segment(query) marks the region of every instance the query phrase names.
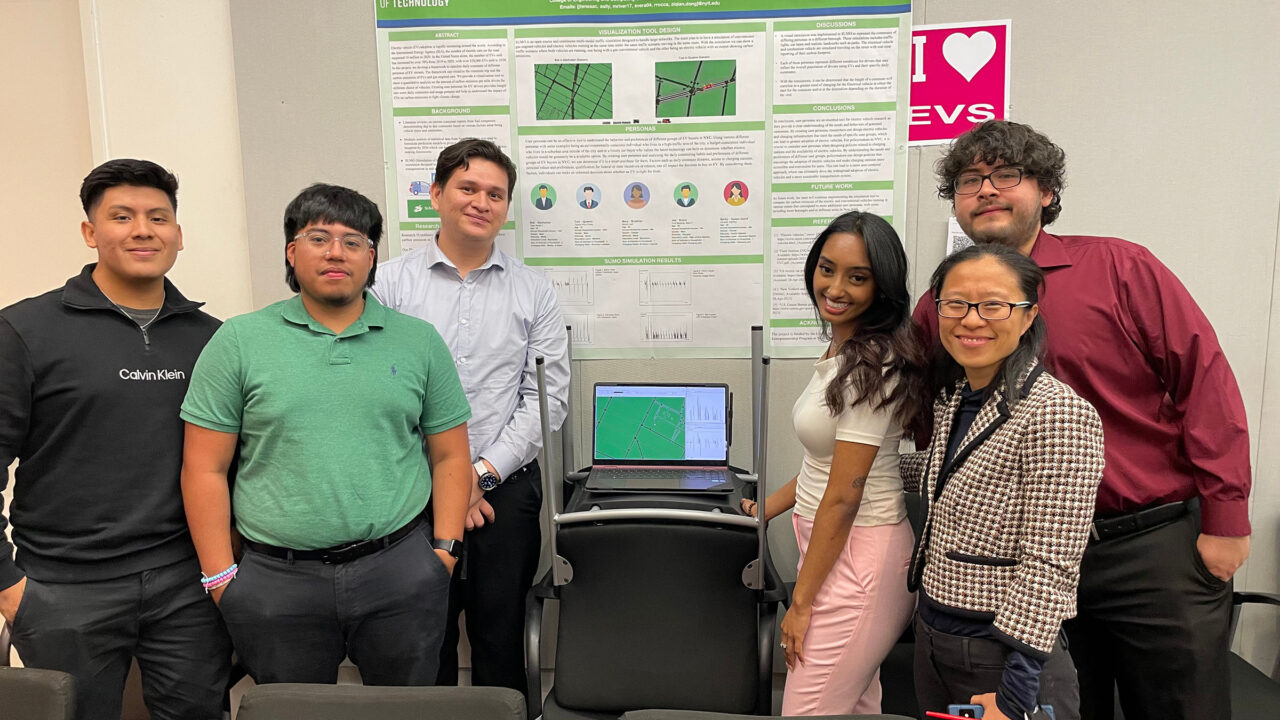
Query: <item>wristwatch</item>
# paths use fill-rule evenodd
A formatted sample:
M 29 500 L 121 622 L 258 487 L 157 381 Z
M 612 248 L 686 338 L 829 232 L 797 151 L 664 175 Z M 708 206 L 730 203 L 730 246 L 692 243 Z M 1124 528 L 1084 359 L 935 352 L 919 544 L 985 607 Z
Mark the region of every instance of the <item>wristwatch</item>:
M 503 480 L 498 477 L 495 473 L 488 469 L 483 460 L 479 460 L 473 465 L 479 478 L 478 485 L 482 491 L 490 491 L 502 484 Z
M 431 541 L 433 549 L 442 550 L 447 552 L 456 559 L 460 559 L 462 554 L 463 546 L 463 541 L 454 539 L 442 539 L 436 538 Z

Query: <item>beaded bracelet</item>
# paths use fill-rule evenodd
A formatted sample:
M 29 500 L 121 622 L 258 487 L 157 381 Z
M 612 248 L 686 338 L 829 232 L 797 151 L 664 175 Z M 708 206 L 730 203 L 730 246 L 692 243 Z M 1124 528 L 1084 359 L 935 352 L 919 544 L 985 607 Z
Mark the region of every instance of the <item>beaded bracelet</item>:
M 216 579 L 203 583 L 204 590 L 208 593 L 217 588 L 228 584 L 236 577 L 238 568 L 234 565 L 227 573 Z
M 232 564 L 229 568 L 213 576 L 204 576 L 202 573 L 201 580 L 202 584 L 206 591 L 208 591 L 226 584 L 234 578 L 238 570 L 238 564 Z

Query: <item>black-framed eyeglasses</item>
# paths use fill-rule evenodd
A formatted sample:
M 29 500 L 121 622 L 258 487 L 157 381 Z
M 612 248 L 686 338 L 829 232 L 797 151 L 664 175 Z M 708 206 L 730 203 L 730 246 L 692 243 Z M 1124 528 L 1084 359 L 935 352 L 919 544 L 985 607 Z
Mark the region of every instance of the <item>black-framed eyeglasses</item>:
M 994 189 L 1001 190 L 1016 187 L 1021 183 L 1024 177 L 1033 176 L 1019 167 L 1008 166 L 998 168 L 987 174 L 970 171 L 960 173 L 953 182 L 953 188 L 956 195 L 971 195 L 979 192 L 984 181 L 989 181 Z
M 961 299 L 936 299 L 935 303 L 937 307 L 937 312 L 940 317 L 952 319 L 962 319 L 966 317 L 971 309 L 976 309 L 980 318 L 990 321 L 1006 320 L 1011 316 L 1013 308 L 1031 308 L 1035 303 L 1024 301 L 1015 303 L 1000 301 L 969 302 Z

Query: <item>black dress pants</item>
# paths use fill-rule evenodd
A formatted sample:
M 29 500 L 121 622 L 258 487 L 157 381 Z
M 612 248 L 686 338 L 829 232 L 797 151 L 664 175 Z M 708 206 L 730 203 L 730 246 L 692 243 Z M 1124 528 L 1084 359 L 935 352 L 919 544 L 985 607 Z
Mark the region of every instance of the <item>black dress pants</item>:
M 79 583 L 28 582 L 13 624 L 13 643 L 25 666 L 65 671 L 75 678 L 76 720 L 120 720 L 122 698 L 131 661 L 136 658 L 140 667 L 144 702 L 155 720 L 216 720 L 221 718 L 231 663 L 231 643 L 217 609 L 199 583 L 200 568 L 195 556 L 176 563 L 108 580 Z M 9 715 L 0 701 L 0 718 Z
M 972 696 L 996 691 L 1003 676 L 1006 656 L 1010 651 L 1008 646 L 992 638 L 963 637 L 942 632 L 931 627 L 917 614 L 914 622 L 915 640 L 914 675 L 918 705 L 921 711 L 946 712 L 948 704 L 968 704 Z M 1071 658 L 1060 637 L 1039 675 L 1038 704 L 1053 706 L 1055 720 L 1079 720 L 1076 674 Z M 1038 711 L 1030 716 L 1036 720 L 1048 715 Z
M 458 681 L 459 614 L 465 610 L 468 639 L 471 647 L 473 685 L 508 687 L 527 694 L 523 638 L 526 595 L 534 580 L 541 549 L 540 513 L 542 502 L 541 474 L 537 462 L 533 461 L 513 474 L 485 496 L 494 510 L 496 520 L 466 534 L 464 556 L 454 574 L 450 595 L 449 619 L 441 652 L 438 685 L 456 685 Z
M 437 677 L 439 649 L 444 632 L 449 573 L 431 546 L 431 524 L 424 522 L 403 538 L 384 549 L 344 563 L 326 564 L 319 560 L 286 560 L 248 549 L 240 563 L 239 573 L 222 594 L 220 607 L 240 659 L 249 675 L 258 683 L 336 683 L 341 662 L 348 656 L 359 669 L 364 685 L 396 686 L 431 685 Z
M 1082 716 L 1086 720 L 1112 720 L 1115 694 L 1117 688 L 1125 720 L 1227 720 L 1231 717 L 1228 666 L 1231 584 L 1214 577 L 1206 568 L 1195 546 L 1199 528 L 1197 509 L 1193 506 L 1189 514 L 1167 525 L 1133 535 L 1089 544 L 1082 562 L 1077 617 L 1064 623 L 1070 650 L 1079 672 Z

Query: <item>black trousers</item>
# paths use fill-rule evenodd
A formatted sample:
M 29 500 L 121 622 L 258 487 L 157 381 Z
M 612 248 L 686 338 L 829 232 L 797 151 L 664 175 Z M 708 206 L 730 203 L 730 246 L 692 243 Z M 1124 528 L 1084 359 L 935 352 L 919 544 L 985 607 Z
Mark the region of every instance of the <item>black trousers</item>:
M 914 622 L 915 636 L 914 675 L 918 705 L 921 711 L 946 712 L 948 704 L 968 704 L 972 696 L 996 691 L 1002 679 L 1006 655 L 1010 652 L 1009 647 L 994 639 L 964 637 L 941 632 L 929 626 L 917 615 Z M 1053 706 L 1055 720 L 1079 720 L 1078 708 L 1079 702 L 1075 668 L 1060 638 L 1041 671 L 1038 704 Z M 1042 717 L 1038 712 L 1033 718 Z
M 525 599 L 536 573 L 541 547 L 540 514 L 542 502 L 541 471 L 534 461 L 515 472 L 498 487 L 486 494 L 486 499 L 494 509 L 495 521 L 466 534 L 464 557 L 454 574 L 449 603 L 449 619 L 441 652 L 438 685 L 456 685 L 458 681 L 459 614 L 465 610 L 467 633 L 471 648 L 473 685 L 508 687 L 527 694 L 523 640 Z
M 431 546 L 431 525 L 427 522 L 388 548 L 345 563 L 328 565 L 318 560 L 285 560 L 246 549 L 238 574 L 221 596 L 220 607 L 240 659 L 249 675 L 258 683 L 336 683 L 340 664 L 348 655 L 360 671 L 365 685 L 432 685 L 436 678 L 440 643 L 443 637 L 449 574 Z
M 231 644 L 215 605 L 201 587 L 199 562 L 194 557 L 177 563 L 109 580 L 79 583 L 28 582 L 13 624 L 13 643 L 25 666 L 65 671 L 74 676 L 77 720 L 120 720 L 124 688 L 131 661 L 136 658 L 140 667 L 144 700 L 152 718 L 159 720 L 221 719 L 230 668 Z
M 1079 671 L 1083 717 L 1087 720 L 1110 720 L 1114 713 L 1114 699 L 1117 688 L 1125 720 L 1210 720 L 1231 718 L 1228 667 L 1231 584 L 1215 578 L 1204 565 L 1195 546 L 1199 529 L 1198 512 L 1194 511 L 1170 524 L 1138 534 L 1089 544 L 1082 563 L 1077 617 L 1065 623 L 1069 646 Z

